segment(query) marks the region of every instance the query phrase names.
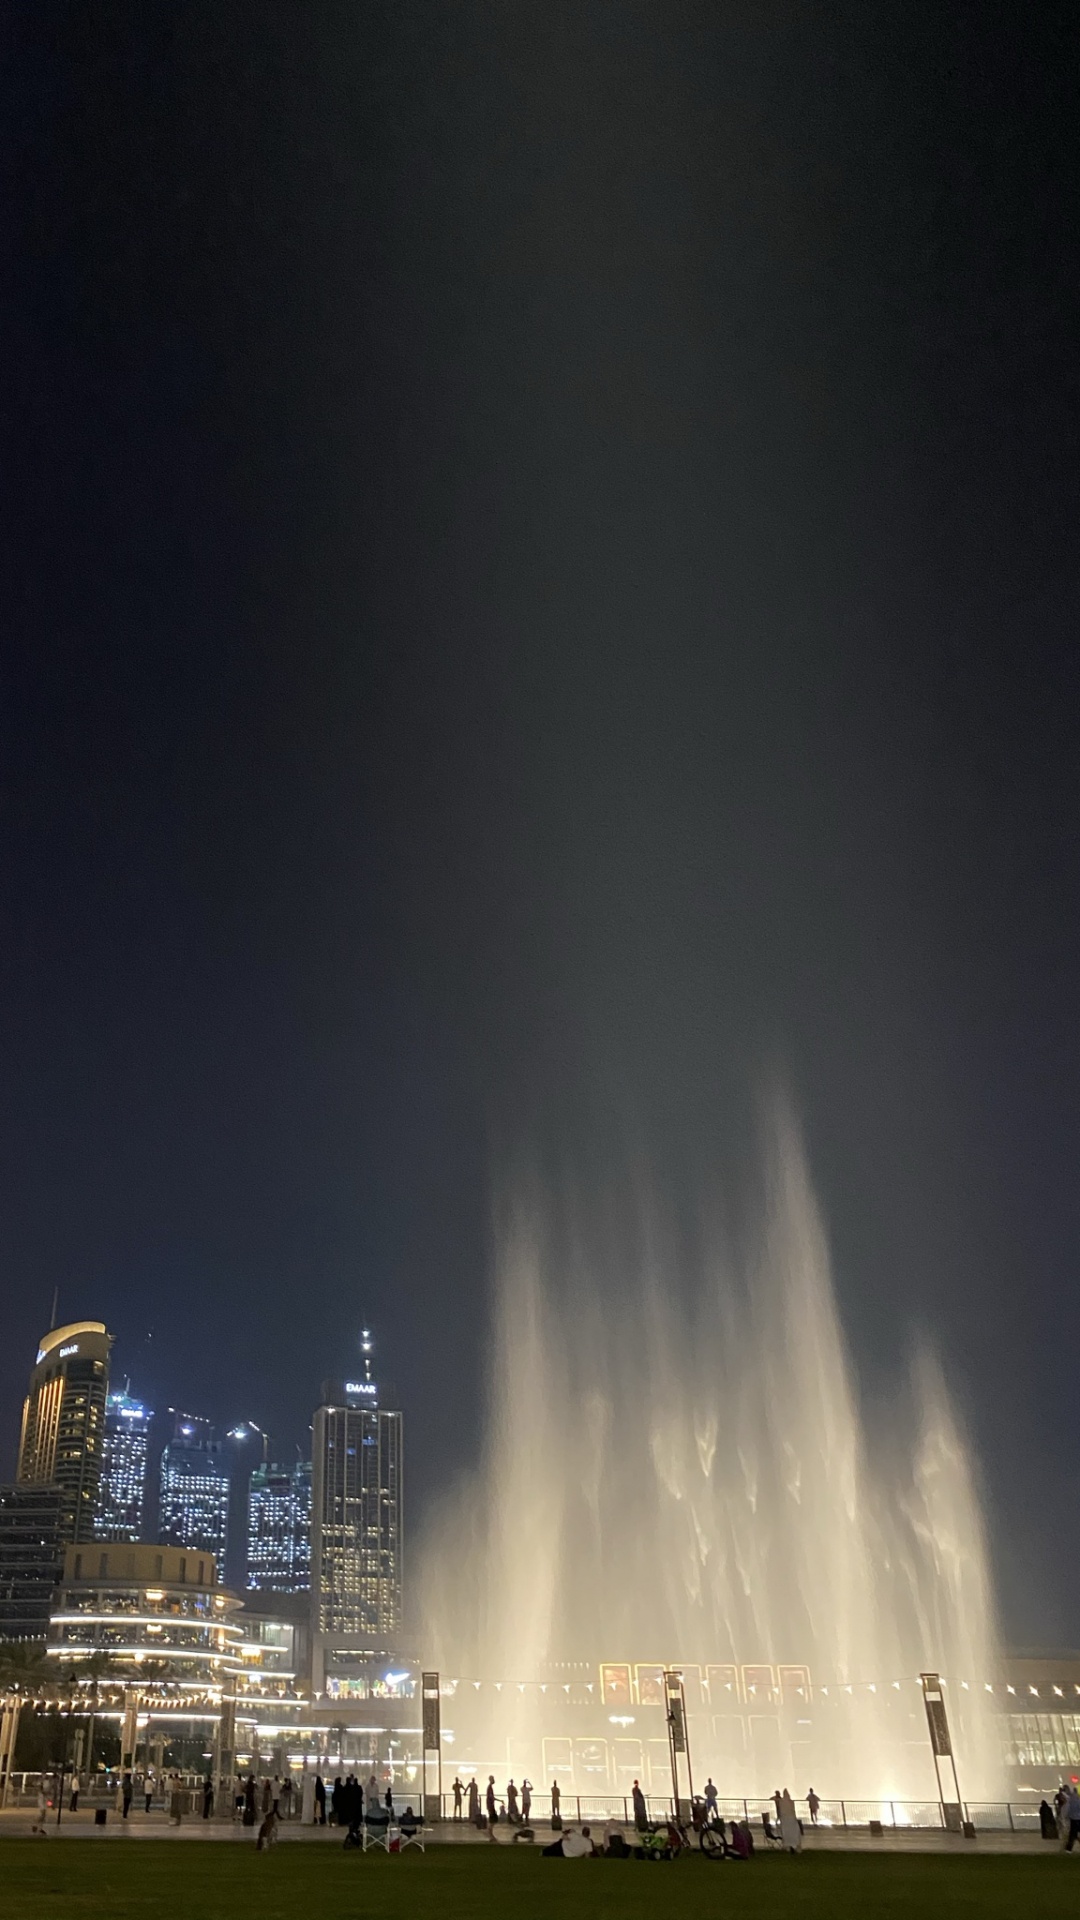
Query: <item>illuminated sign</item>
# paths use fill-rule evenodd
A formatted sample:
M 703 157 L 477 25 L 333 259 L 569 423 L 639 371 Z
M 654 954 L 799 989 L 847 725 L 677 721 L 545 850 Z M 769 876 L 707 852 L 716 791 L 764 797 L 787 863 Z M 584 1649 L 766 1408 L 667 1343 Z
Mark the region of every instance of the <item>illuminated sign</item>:
M 351 1382 L 345 1382 L 345 1393 L 350 1395 L 375 1397 L 378 1387 L 372 1382 L 359 1383 Z
M 66 1357 L 75 1354 L 79 1351 L 78 1343 L 76 1342 L 65 1346 L 61 1346 L 59 1350 L 59 1357 Z

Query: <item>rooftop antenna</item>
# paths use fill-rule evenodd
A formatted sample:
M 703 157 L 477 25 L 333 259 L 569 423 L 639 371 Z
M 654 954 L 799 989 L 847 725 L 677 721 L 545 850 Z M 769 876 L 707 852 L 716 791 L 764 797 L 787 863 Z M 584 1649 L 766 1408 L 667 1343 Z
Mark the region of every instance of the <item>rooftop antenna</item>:
M 361 1334 L 361 1351 L 363 1356 L 364 1374 L 365 1382 L 371 1383 L 371 1357 L 373 1349 L 373 1341 L 369 1330 L 365 1328 Z
M 50 1322 L 49 1329 L 51 1331 L 55 1329 L 57 1316 L 58 1302 L 58 1282 L 54 1289 Z

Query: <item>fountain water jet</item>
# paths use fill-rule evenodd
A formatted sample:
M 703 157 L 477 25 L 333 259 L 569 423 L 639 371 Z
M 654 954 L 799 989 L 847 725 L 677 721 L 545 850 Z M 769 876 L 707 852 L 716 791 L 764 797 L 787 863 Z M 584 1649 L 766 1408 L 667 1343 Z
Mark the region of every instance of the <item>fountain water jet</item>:
M 803 1767 L 823 1794 L 937 1798 L 916 1678 L 927 1667 L 946 1675 L 963 1793 L 971 1800 L 1002 1795 L 1001 1756 L 984 1684 L 997 1667 L 994 1608 L 984 1531 L 969 1458 L 935 1361 L 923 1354 L 912 1369 L 908 1439 L 872 1452 L 863 1429 L 836 1309 L 825 1239 L 795 1125 L 781 1109 L 766 1154 L 766 1197 L 755 1251 L 738 1272 L 713 1249 L 662 1248 L 658 1209 L 640 1201 L 631 1239 L 582 1227 L 573 1207 L 555 1207 L 524 1182 L 498 1236 L 495 1366 L 485 1465 L 448 1506 L 423 1551 L 424 1646 L 446 1674 L 481 1677 L 470 1737 L 485 1766 L 514 1765 L 544 1778 L 544 1737 L 597 1736 L 597 1712 L 561 1719 L 537 1683 L 560 1662 L 590 1663 L 595 1683 L 602 1662 L 662 1661 L 735 1672 L 741 1699 L 694 1701 L 690 1728 L 700 1775 L 710 1768 L 726 1792 L 764 1792 Z M 780 1701 L 783 1664 L 810 1669 L 806 1699 Z M 755 1703 L 747 1665 L 774 1674 Z M 649 1713 L 621 1716 L 644 1736 Z M 636 1771 L 631 1738 L 622 1772 Z

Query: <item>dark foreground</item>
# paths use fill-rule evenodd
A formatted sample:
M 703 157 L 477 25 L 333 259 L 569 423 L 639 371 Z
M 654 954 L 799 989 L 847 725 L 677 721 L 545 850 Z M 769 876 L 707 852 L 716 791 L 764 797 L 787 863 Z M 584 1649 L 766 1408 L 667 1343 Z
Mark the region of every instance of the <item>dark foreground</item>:
M 237 1920 L 314 1920 L 325 1913 L 341 1920 L 483 1920 L 486 1915 L 528 1920 L 535 1916 L 680 1920 L 761 1915 L 767 1920 L 832 1920 L 838 1915 L 944 1920 L 953 1915 L 981 1920 L 1028 1915 L 1046 1920 L 1080 1911 L 1080 1860 L 1055 1852 L 1025 1856 L 865 1855 L 822 1851 L 795 1859 L 773 1856 L 745 1865 L 711 1864 L 696 1855 L 672 1865 L 609 1861 L 552 1862 L 524 1849 L 433 1848 L 426 1855 L 344 1854 L 337 1848 L 280 1847 L 266 1856 L 247 1848 L 146 1841 L 130 1847 L 95 1842 L 9 1839 L 0 1842 L 0 1907 L 8 1920 Z

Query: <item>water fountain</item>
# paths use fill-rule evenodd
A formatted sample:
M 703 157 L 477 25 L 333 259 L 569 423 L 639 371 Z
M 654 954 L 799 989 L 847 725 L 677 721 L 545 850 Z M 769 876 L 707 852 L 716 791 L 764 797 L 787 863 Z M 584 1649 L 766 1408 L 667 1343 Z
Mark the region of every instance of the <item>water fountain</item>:
M 660 1664 L 686 1668 L 694 1760 L 729 1793 L 762 1793 L 804 1771 L 822 1794 L 938 1798 L 917 1677 L 929 1667 L 945 1677 L 964 1796 L 973 1800 L 1001 1793 L 1001 1768 L 987 1685 L 996 1665 L 994 1606 L 984 1532 L 967 1449 L 933 1358 L 917 1358 L 896 1432 L 874 1445 L 864 1430 L 836 1308 L 828 1252 L 796 1127 L 784 1110 L 771 1123 L 760 1228 L 738 1266 L 705 1234 L 692 1252 L 665 1238 L 643 1180 L 633 1221 L 605 1228 L 523 1182 L 498 1233 L 495 1350 L 488 1446 L 482 1469 L 445 1508 L 421 1555 L 427 1653 L 453 1681 L 443 1716 L 479 1766 L 527 1770 L 537 1782 L 584 1754 L 593 1785 L 625 1786 L 630 1775 L 664 1767 L 663 1715 L 653 1703 Z

